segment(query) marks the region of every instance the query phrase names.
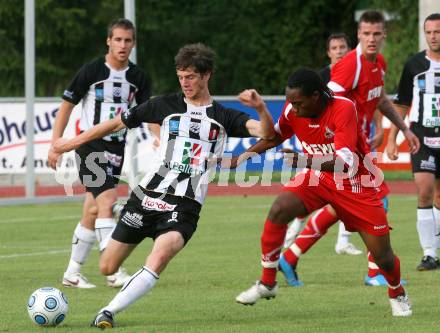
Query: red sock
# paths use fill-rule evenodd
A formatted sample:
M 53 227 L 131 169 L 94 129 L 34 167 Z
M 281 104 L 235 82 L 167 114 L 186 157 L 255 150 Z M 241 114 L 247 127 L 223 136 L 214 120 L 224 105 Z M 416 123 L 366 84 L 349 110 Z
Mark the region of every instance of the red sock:
M 327 207 L 324 207 L 308 220 L 304 229 L 298 236 L 295 241 L 290 248 L 286 250 L 283 254 L 287 262 L 291 264 L 296 266 L 298 259 L 300 255 L 305 253 L 327 232 L 328 228 L 334 224 L 338 221 L 338 217 L 336 217 L 330 213 Z
M 401 278 L 400 267 L 400 261 L 398 257 L 394 255 L 394 267 L 391 271 L 387 271 L 380 269 L 380 273 L 383 274 L 389 285 L 388 290 L 388 294 L 390 298 L 395 298 L 400 295 L 405 294 L 405 289 L 401 286 L 400 282 Z
M 273 223 L 269 220 L 266 220 L 264 227 L 263 233 L 261 237 L 262 261 L 263 270 L 262 273 L 261 282 L 266 285 L 271 286 L 275 284 L 276 280 L 276 276 L 279 256 L 284 240 L 287 228 L 287 224 L 277 224 Z
M 367 256 L 368 258 L 368 276 L 372 278 L 373 277 L 377 276 L 380 273 L 379 268 L 376 264 L 370 252 L 369 251 Z

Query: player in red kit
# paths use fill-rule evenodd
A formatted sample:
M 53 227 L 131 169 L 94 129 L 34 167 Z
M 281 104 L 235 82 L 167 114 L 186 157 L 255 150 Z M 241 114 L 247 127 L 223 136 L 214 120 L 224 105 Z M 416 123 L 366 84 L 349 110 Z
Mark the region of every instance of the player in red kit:
M 336 95 L 345 96 L 354 102 L 358 113 L 358 122 L 366 139 L 370 137 L 370 127 L 376 108 L 399 128 L 403 131 L 414 153 L 419 148 L 419 141 L 404 123 L 402 118 L 394 109 L 384 90 L 384 77 L 386 69 L 385 59 L 379 52 L 386 35 L 383 15 L 376 11 L 366 11 L 360 18 L 358 29 L 359 45 L 331 68 L 331 78 L 328 86 Z M 309 219 L 304 229 L 298 236 L 297 240 L 289 247 L 296 255 L 295 266 L 301 255 L 307 252 L 327 231 L 329 227 L 336 223 L 339 219 L 337 212 L 330 206 L 326 206 Z M 378 266 L 374 261 L 372 256 L 368 253 L 368 273 L 363 282 L 369 286 L 379 286 L 388 285 L 385 277 L 381 274 Z M 384 182 L 380 182 L 380 197 L 383 201 L 384 209 L 388 210 L 388 201 L 386 197 L 390 191 Z M 289 285 L 296 286 L 302 284 L 293 276 L 286 276 Z M 374 148 L 377 144 L 377 138 L 374 137 L 365 141 Z
M 250 288 L 237 296 L 236 301 L 244 305 L 254 304 L 261 298 L 275 298 L 278 289 L 276 277 L 280 253 L 288 223 L 297 216 L 304 216 L 330 203 L 349 231 L 358 231 L 389 284 L 388 292 L 393 316 L 410 316 L 412 312 L 408 297 L 400 283 L 400 261 L 393 253 L 390 243 L 388 221 L 373 178 L 376 176 L 365 166 L 372 166 L 368 148 L 357 121 L 355 105 L 349 99 L 342 97 L 334 97 L 332 91 L 326 87 L 317 73 L 307 69 L 300 69 L 290 76 L 286 90 L 287 99 L 291 106 L 286 108 L 275 127 L 278 134 L 274 140 L 261 140 L 247 151 L 259 153 L 276 146 L 294 134 L 302 144 L 304 155 L 290 154 L 293 168 L 309 168 L 310 172 L 297 174 L 284 188 L 273 204 L 266 220 L 261 240 L 263 270 L 260 280 Z M 286 264 L 292 259 L 288 249 L 285 253 Z

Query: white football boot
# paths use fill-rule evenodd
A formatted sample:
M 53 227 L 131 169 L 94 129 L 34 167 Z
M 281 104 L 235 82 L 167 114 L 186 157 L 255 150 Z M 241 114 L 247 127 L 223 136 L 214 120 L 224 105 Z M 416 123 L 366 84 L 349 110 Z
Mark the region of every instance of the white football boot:
M 394 316 L 403 317 L 411 316 L 412 314 L 412 310 L 410 301 L 408 297 L 408 295 L 401 295 L 397 297 L 389 299 L 392 311 L 392 315 Z
M 342 245 L 342 246 L 337 243 L 335 247 L 335 252 L 338 254 L 355 255 L 359 255 L 363 253 L 362 251 L 358 249 L 351 243 L 347 243 L 344 245 Z
M 252 287 L 245 291 L 239 294 L 236 298 L 236 302 L 245 305 L 253 305 L 261 298 L 270 299 L 275 297 L 277 293 L 278 289 L 277 283 L 274 287 L 270 288 L 261 283 L 260 281 L 256 281 L 256 282 Z
M 80 272 L 69 275 L 64 275 L 63 277 L 62 284 L 67 287 L 72 287 L 84 289 L 88 289 L 95 288 L 96 286 L 88 281 L 87 278 L 80 273 L 78 273 Z
M 122 287 L 130 278 L 131 277 L 123 267 L 120 267 L 118 271 L 112 275 L 107 276 L 107 286 L 117 288 Z

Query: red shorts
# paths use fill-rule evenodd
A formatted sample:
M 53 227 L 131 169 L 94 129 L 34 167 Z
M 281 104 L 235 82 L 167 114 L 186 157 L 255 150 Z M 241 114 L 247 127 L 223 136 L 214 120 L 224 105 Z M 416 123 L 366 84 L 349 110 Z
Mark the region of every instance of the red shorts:
M 310 213 L 329 204 L 334 208 L 339 218 L 344 224 L 348 231 L 364 231 L 370 234 L 379 236 L 384 235 L 389 233 L 389 227 L 385 211 L 379 193 L 375 187 L 361 187 L 361 193 L 354 193 L 350 191 L 342 190 L 337 190 L 334 184 L 329 184 L 321 180 L 318 185 L 313 186 L 309 186 L 310 172 L 305 175 L 301 175 L 304 179 L 300 182 L 298 181 L 294 183 L 296 177 L 290 182 L 284 186 L 283 191 L 287 191 L 295 194 L 303 203 L 307 211 Z

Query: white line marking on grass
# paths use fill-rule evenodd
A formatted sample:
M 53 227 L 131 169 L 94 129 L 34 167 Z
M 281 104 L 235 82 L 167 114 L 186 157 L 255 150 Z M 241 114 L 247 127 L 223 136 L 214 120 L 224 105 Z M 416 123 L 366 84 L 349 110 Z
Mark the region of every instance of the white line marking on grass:
M 27 253 L 14 254 L 4 255 L 0 255 L 0 259 L 6 259 L 22 257 L 38 256 L 43 255 L 51 255 L 55 254 L 66 253 L 72 251 L 69 249 L 58 249 L 60 250 L 55 250 L 39 252 Z
M 69 215 L 65 216 L 59 216 L 55 217 L 55 216 L 44 218 L 43 218 L 39 216 L 22 218 L 17 218 L 9 219 L 5 221 L 0 221 L 0 224 L 19 223 L 25 223 L 30 222 L 41 219 L 41 220 L 48 221 L 63 221 L 73 219 L 77 219 L 81 217 L 80 215 Z

